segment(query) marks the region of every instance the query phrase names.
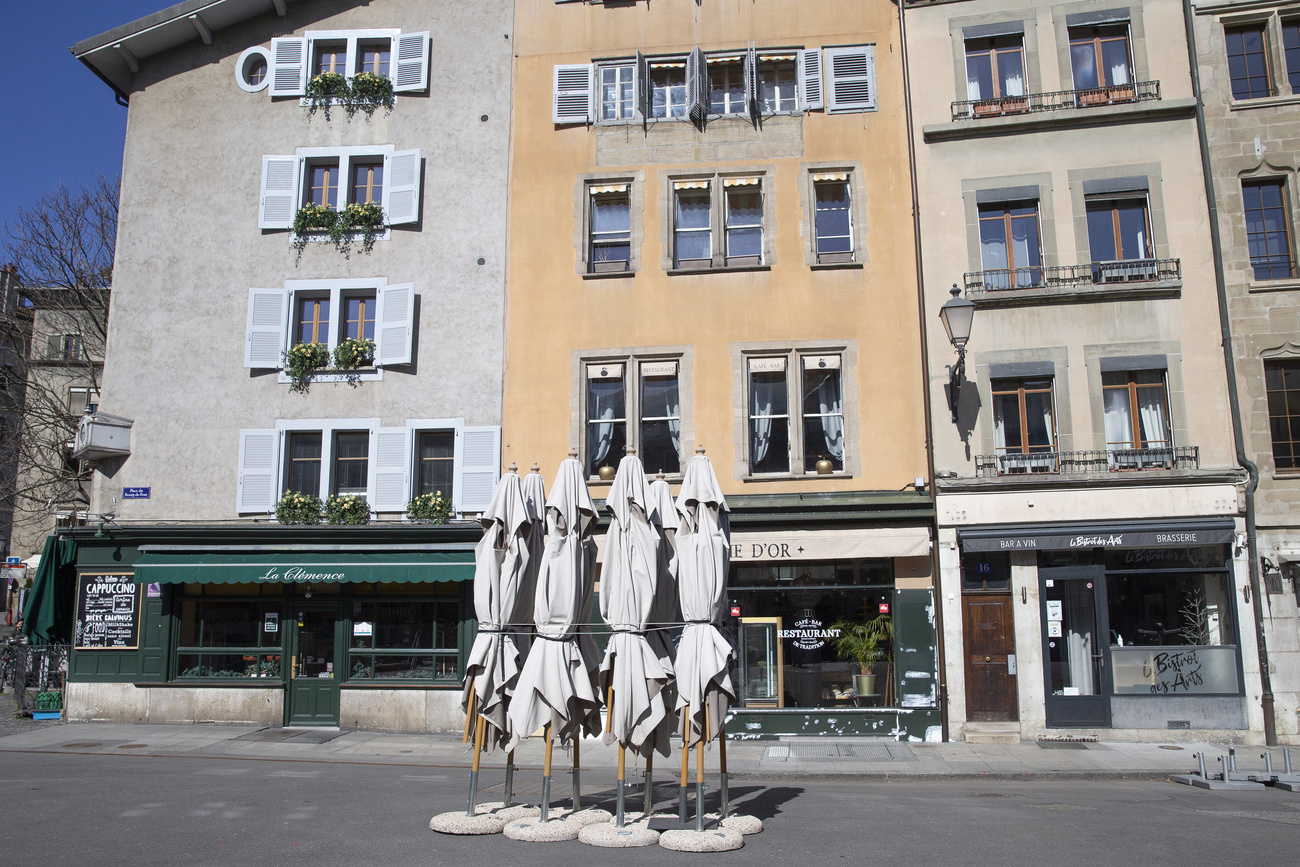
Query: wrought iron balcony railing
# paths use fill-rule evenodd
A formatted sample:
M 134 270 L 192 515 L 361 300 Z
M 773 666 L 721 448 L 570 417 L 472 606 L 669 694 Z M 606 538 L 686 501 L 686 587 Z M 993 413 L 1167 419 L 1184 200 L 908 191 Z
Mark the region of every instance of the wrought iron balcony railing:
M 953 121 L 1031 114 L 1039 112 L 1141 102 L 1160 99 L 1160 81 L 1142 82 L 1087 89 L 1051 92 L 952 102 L 951 108 Z
M 1186 469 L 1199 469 L 1199 446 L 1194 446 L 1022 453 L 1016 452 L 975 456 L 976 477 L 994 477 L 1039 474 L 1053 474 L 1071 476 L 1102 475 L 1121 472 Z
M 1046 266 L 1011 269 L 995 269 L 964 273 L 965 289 L 970 293 L 1056 288 L 1090 285 L 1109 285 L 1159 282 L 1179 279 L 1181 275 L 1180 259 L 1141 259 L 1059 266 Z

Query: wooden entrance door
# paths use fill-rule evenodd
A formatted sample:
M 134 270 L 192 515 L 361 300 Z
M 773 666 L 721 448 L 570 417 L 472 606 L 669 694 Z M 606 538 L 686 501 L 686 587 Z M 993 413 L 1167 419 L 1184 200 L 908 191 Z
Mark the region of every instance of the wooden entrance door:
M 1018 721 L 1018 704 L 1013 617 L 1013 597 L 1009 594 L 969 594 L 963 596 L 964 645 L 966 658 L 966 687 L 967 719 L 975 721 Z

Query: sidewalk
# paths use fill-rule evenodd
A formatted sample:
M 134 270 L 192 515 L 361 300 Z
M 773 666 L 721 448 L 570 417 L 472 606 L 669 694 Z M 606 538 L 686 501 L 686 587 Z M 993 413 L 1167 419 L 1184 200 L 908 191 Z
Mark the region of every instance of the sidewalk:
M 995 778 L 1158 779 L 1196 769 L 1195 752 L 1205 752 L 1209 769 L 1219 767 L 1215 757 L 1226 752 L 1226 745 L 1198 744 L 1061 743 L 1004 745 L 911 743 L 867 738 L 807 737 L 760 741 L 730 741 L 727 748 L 728 768 L 732 779 L 809 778 L 896 780 L 950 778 Z M 458 736 L 387 734 L 378 732 L 201 725 L 47 724 L 39 727 L 27 720 L 25 726 L 5 725 L 0 732 L 20 731 L 0 738 L 0 752 L 66 753 L 313 762 L 335 762 L 468 769 L 473 755 Z M 588 738 L 580 746 L 582 768 L 603 774 L 616 768 L 617 749 Z M 543 754 L 539 739 L 526 740 L 515 753 L 518 766 L 527 770 L 541 769 Z M 666 780 L 679 770 L 680 748 L 675 744 L 671 758 L 656 757 L 656 777 Z M 1263 765 L 1256 746 L 1238 748 L 1238 765 L 1243 771 Z M 504 766 L 504 756 L 498 752 L 483 757 L 484 772 L 497 773 Z M 557 747 L 553 761 L 557 773 L 572 766 L 571 754 Z M 716 771 L 718 759 L 716 745 L 706 752 L 706 769 Z M 639 778 L 642 762 L 629 757 L 628 765 Z M 1281 749 L 1274 749 L 1274 765 L 1281 766 Z

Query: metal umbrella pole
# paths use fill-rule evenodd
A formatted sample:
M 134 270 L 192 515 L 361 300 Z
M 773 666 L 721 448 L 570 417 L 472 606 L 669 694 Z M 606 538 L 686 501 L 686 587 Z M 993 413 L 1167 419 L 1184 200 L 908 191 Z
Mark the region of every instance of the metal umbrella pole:
M 704 831 L 704 746 L 707 739 L 707 712 L 703 719 L 703 726 L 700 739 L 696 742 L 696 762 L 695 785 L 696 816 L 695 831 Z
M 572 741 L 573 764 L 571 781 L 572 789 L 572 806 L 574 813 L 581 809 L 581 787 L 580 752 L 581 732 L 574 734 Z
M 726 739 L 725 722 L 720 728 L 718 733 L 720 769 L 720 811 L 719 815 L 720 821 L 726 819 L 728 814 L 728 777 L 726 751 Z
M 653 793 L 653 751 L 647 755 L 644 777 L 644 795 L 643 816 L 647 818 L 652 815 Z
M 467 816 L 472 817 L 476 814 L 478 780 L 485 728 L 485 719 L 479 714 L 475 728 L 474 754 L 470 778 L 469 793 L 467 808 Z
M 682 719 L 683 726 L 681 767 L 679 791 L 679 821 L 684 825 L 688 820 L 687 799 L 689 764 L 689 752 L 690 708 L 688 704 L 684 709 Z
M 503 799 L 503 807 L 511 807 L 513 796 L 514 758 L 514 751 L 512 750 L 507 753 L 507 761 L 505 773 L 505 779 Z

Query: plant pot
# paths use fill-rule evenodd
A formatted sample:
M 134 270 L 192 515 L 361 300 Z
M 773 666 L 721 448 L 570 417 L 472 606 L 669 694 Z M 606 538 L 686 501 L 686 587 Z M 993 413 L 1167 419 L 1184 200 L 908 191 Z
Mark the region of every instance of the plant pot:
M 593 273 L 610 273 L 627 272 L 629 263 L 625 260 L 608 260 L 604 261 L 596 261 L 592 263 Z
M 854 682 L 855 691 L 859 697 L 875 696 L 877 694 L 875 690 L 877 676 L 874 674 L 866 675 L 854 675 Z

